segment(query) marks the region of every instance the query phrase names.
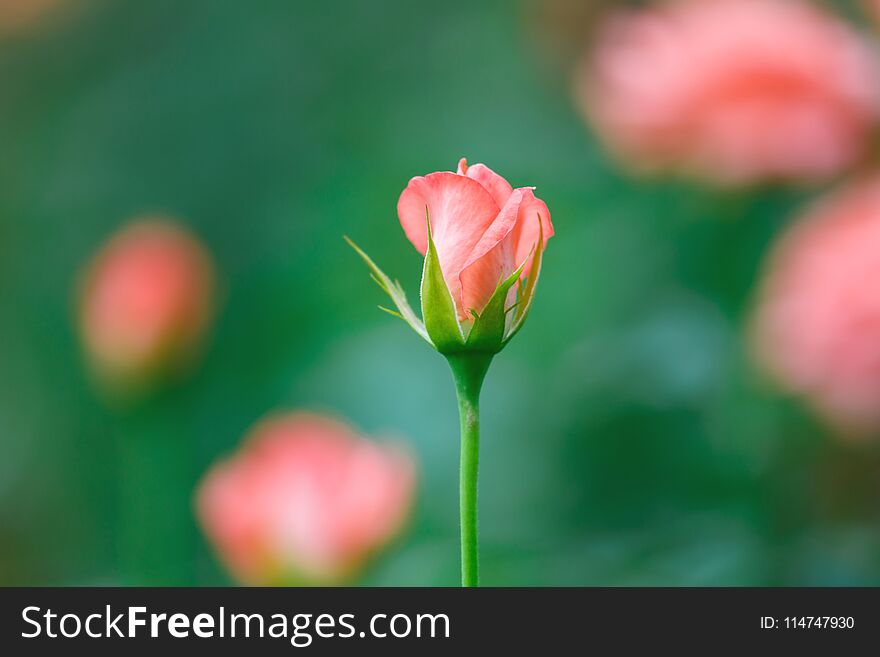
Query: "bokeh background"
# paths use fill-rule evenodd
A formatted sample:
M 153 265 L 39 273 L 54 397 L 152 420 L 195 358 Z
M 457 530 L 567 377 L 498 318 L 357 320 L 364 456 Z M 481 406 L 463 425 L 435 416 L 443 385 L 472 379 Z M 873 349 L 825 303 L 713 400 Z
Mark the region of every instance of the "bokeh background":
M 570 88 L 571 60 L 587 40 L 600 3 L 447 0 L 442 3 L 265 0 L 259 3 L 157 0 L 134 2 L 56 2 L 0 34 L 0 585 L 230 584 L 197 527 L 191 499 L 200 475 L 270 410 L 309 409 L 345 419 L 371 436 L 389 435 L 409 444 L 419 464 L 417 501 L 409 527 L 362 575 L 366 585 L 454 585 L 458 582 L 457 423 L 452 382 L 445 363 L 402 324 L 375 309 L 385 301 L 341 236 L 348 233 L 416 298 L 421 260 L 398 227 L 394 205 L 409 176 L 453 168 L 460 156 L 491 165 L 516 186 L 534 185 L 551 210 L 557 234 L 549 244 L 537 298 L 528 324 L 493 365 L 484 390 L 480 501 L 483 583 L 497 585 L 880 585 L 880 450 L 876 441 L 840 441 L 802 402 L 782 396 L 752 363 L 743 335 L 764 259 L 776 235 L 823 187 L 769 185 L 728 191 L 675 177 L 636 178 L 606 155 L 579 112 Z M 214 258 L 220 290 L 217 314 L 198 365 L 189 375 L 134 403 L 107 400 L 88 373 L 76 328 L 77 277 L 102 243 L 128 219 L 152 211 L 175 216 L 201 239 Z M 848 20 L 861 20 L 849 3 L 836 3 Z

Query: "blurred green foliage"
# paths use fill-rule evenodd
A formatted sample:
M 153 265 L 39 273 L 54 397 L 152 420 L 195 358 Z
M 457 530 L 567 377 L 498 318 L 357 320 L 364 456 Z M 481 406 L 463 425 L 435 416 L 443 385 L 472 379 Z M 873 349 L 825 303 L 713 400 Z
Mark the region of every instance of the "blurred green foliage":
M 274 408 L 309 408 L 338 414 L 371 435 L 395 435 L 410 442 L 421 464 L 419 498 L 411 528 L 366 575 L 364 584 L 454 585 L 458 580 L 457 474 L 458 442 L 453 387 L 445 363 L 404 326 L 375 309 L 384 299 L 340 236 L 348 233 L 415 297 L 422 263 L 398 227 L 394 205 L 409 176 L 453 167 L 461 155 L 490 164 L 517 186 L 535 185 L 552 212 L 557 234 L 551 242 L 530 323 L 496 361 L 484 389 L 481 514 L 483 583 L 498 585 L 791 585 L 880 584 L 880 450 L 839 444 L 798 403 L 782 399 L 754 373 L 742 344 L 743 325 L 763 256 L 774 235 L 818 189 L 716 193 L 683 182 L 636 182 L 607 162 L 572 106 L 566 73 L 542 54 L 528 14 L 509 1 L 435 3 L 265 0 L 260 2 L 86 2 L 68 16 L 0 41 L 0 532 L 0 584 L 227 583 L 192 521 L 190 492 L 207 465 L 233 448 L 255 420 Z M 156 209 L 182 218 L 213 251 L 223 285 L 223 305 L 201 367 L 190 379 L 134 407 L 111 406 L 96 393 L 82 364 L 73 321 L 76 274 L 104 239 L 129 216 Z

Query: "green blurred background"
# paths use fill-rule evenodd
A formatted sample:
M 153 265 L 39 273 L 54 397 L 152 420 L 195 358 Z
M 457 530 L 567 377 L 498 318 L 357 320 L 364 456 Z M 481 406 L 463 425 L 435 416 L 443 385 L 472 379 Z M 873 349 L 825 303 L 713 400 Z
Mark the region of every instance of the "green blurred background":
M 481 487 L 482 579 L 490 585 L 880 585 L 880 449 L 834 441 L 799 403 L 783 399 L 753 370 L 741 334 L 763 257 L 774 235 L 818 190 L 719 193 L 682 182 L 634 181 L 604 157 L 573 106 L 564 55 L 537 2 L 421 2 L 151 0 L 146 2 L 73 2 L 42 24 L 3 36 L 0 49 L 0 585 L 229 584 L 197 529 L 190 500 L 199 475 L 269 410 L 306 408 L 340 415 L 370 435 L 391 435 L 409 441 L 420 463 L 418 502 L 410 528 L 368 571 L 361 583 L 373 585 L 454 585 L 458 582 L 457 417 L 447 365 L 404 326 L 375 309 L 384 298 L 340 236 L 348 233 L 415 297 L 422 262 L 396 223 L 396 200 L 410 176 L 454 167 L 460 156 L 491 165 L 517 186 L 534 185 L 551 210 L 558 235 L 549 244 L 539 293 L 529 323 L 493 366 L 484 389 Z M 137 405 L 113 406 L 97 393 L 83 364 L 74 323 L 75 277 L 108 235 L 134 215 L 155 210 L 180 217 L 212 250 L 222 285 L 222 305 L 203 360 L 192 377 Z

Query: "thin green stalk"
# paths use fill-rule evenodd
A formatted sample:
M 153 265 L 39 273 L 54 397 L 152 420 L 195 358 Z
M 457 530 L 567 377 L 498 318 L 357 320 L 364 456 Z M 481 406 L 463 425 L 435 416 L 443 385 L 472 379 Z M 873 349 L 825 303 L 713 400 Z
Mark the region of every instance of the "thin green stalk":
M 479 585 L 477 503 L 479 455 L 479 400 L 482 384 L 493 354 L 469 353 L 448 355 L 456 387 L 459 408 L 461 439 L 460 474 L 460 502 L 462 587 L 475 587 Z

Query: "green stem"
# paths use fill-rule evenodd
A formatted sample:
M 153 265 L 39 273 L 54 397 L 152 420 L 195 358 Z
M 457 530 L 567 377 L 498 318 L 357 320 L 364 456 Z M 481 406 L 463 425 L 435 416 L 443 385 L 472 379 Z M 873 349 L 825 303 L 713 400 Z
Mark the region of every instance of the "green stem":
M 459 407 L 461 434 L 460 480 L 460 507 L 462 574 L 462 587 L 474 587 L 479 585 L 478 564 L 477 496 L 479 457 L 479 400 L 481 387 L 493 355 L 478 353 L 462 353 L 447 356 L 455 382 Z

